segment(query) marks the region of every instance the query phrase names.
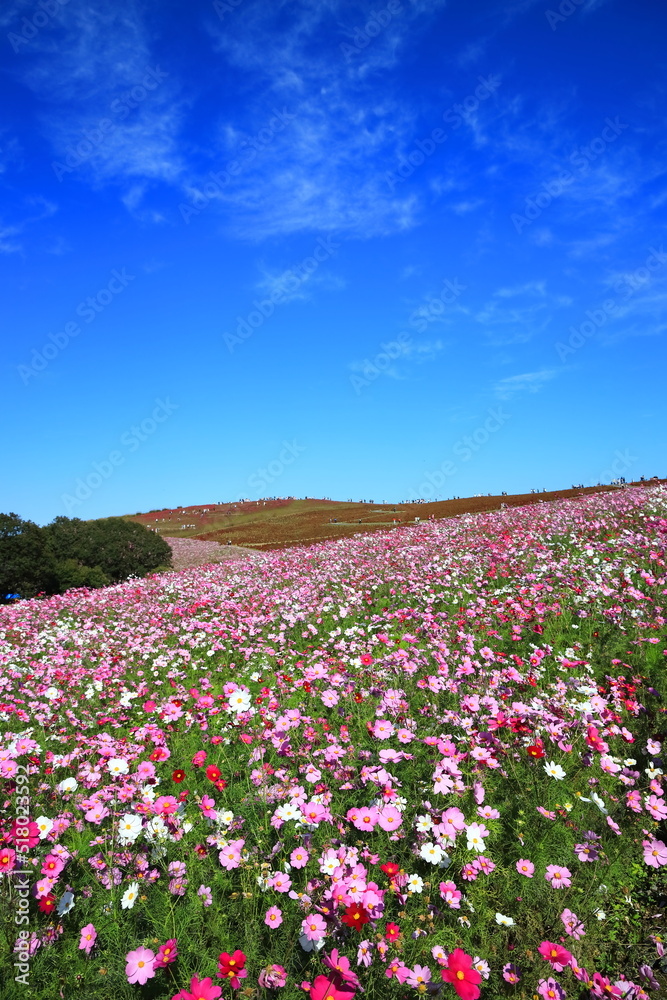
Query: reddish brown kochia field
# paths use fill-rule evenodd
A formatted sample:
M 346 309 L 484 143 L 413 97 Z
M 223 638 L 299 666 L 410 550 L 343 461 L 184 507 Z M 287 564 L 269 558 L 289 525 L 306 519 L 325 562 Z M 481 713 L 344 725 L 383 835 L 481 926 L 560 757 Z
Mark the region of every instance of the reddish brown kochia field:
M 510 508 L 555 500 L 579 498 L 589 494 L 618 491 L 619 487 L 601 486 L 561 490 L 536 494 L 531 493 L 506 496 L 478 496 L 427 503 L 367 503 L 314 499 L 296 499 L 250 500 L 224 504 L 204 504 L 160 510 L 133 515 L 130 519 L 158 529 L 161 535 L 168 537 L 187 538 L 264 550 L 270 550 L 350 536 L 355 534 L 415 523 L 415 518 L 422 520 L 448 518 L 464 514 L 497 510 L 503 502 Z M 627 484 L 642 487 L 667 481 L 654 479 L 643 483 Z M 199 565 L 199 559 L 183 565 Z

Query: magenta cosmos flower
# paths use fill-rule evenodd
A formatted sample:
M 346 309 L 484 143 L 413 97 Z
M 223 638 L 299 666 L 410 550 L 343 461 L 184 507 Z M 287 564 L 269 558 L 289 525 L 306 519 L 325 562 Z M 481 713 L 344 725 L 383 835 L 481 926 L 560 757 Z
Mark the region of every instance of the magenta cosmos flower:
M 645 863 L 653 867 L 657 868 L 663 865 L 667 864 L 667 847 L 661 840 L 653 839 L 652 841 L 643 841 L 644 853 L 644 859 Z
M 342 981 L 351 985 L 356 988 L 360 988 L 360 983 L 357 975 L 350 967 L 350 963 L 348 958 L 339 954 L 337 949 L 333 949 L 330 956 L 324 956 L 323 961 L 325 966 L 334 971 L 339 976 Z
M 550 962 L 554 971 L 560 972 L 569 965 L 573 955 L 566 949 L 559 944 L 547 941 L 543 941 L 538 947 L 538 951 L 546 961 Z
M 178 956 L 177 942 L 176 939 L 168 939 L 164 944 L 160 946 L 159 950 L 154 962 L 154 969 L 165 967 L 175 961 Z
M 155 974 L 154 965 L 155 956 L 152 950 L 141 947 L 126 954 L 126 975 L 130 984 L 138 983 L 141 985 L 145 984 L 148 979 L 153 978 Z
M 570 878 L 571 873 L 567 868 L 555 865 L 551 865 L 546 868 L 545 879 L 555 888 L 561 888 L 568 887 L 572 884 Z
M 171 999 L 174 1000 L 216 1000 L 221 996 L 222 990 L 220 986 L 213 984 L 211 978 L 207 978 L 200 980 L 196 977 L 192 977 L 190 987 L 191 991 L 182 990 Z
M 516 862 L 516 869 L 518 873 L 530 878 L 532 878 L 534 873 L 535 867 L 531 861 L 527 859 L 521 859 Z

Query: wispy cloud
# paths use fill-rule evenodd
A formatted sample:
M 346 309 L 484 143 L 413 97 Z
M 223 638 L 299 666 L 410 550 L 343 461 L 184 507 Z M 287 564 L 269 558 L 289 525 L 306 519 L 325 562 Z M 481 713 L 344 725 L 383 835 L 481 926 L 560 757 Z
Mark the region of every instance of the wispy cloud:
M 114 7 L 95 2 L 63 6 L 56 19 L 30 41 L 28 58 L 18 58 L 8 66 L 8 72 L 31 90 L 47 108 L 41 115 L 41 129 L 53 148 L 54 171 L 59 179 L 66 179 L 75 169 L 96 185 L 140 179 L 175 182 L 185 167 L 178 146 L 178 134 L 184 112 L 174 77 L 166 68 L 156 65 L 142 7 L 136 0 Z M 23 5 L 15 2 L 4 16 L 10 23 L 24 11 Z
M 559 372 L 554 369 L 543 369 L 538 371 L 519 374 L 507 377 L 497 382 L 494 386 L 494 393 L 499 400 L 509 400 L 518 393 L 525 392 L 534 394 L 540 391 L 546 383 L 555 377 Z
M 235 122 L 223 122 L 220 131 L 220 151 L 228 158 L 238 150 L 240 136 L 262 126 L 267 107 L 285 107 L 293 118 L 289 127 L 219 197 L 228 210 L 229 227 L 241 236 L 262 237 L 311 230 L 344 232 L 360 237 L 405 230 L 416 224 L 419 198 L 413 193 L 393 193 L 386 185 L 381 163 L 389 168 L 414 134 L 414 114 L 400 94 L 394 93 L 390 80 L 378 91 L 377 73 L 390 67 L 412 35 L 427 28 L 430 16 L 445 6 L 442 0 L 405 3 L 384 29 L 351 57 L 340 48 L 357 38 L 373 14 L 373 5 L 365 1 L 351 9 L 339 0 L 303 0 L 290 6 L 291 31 L 281 29 L 286 3 L 249 3 L 241 16 L 211 29 L 217 47 L 231 66 L 240 69 L 253 80 L 257 112 L 248 116 L 243 129 Z
M 0 220 L 0 253 L 8 254 L 19 253 L 23 250 L 23 246 L 19 238 L 26 229 L 54 215 L 58 207 L 53 203 L 39 196 L 35 196 L 25 200 L 24 207 L 28 212 L 23 218 L 12 223 L 4 223 Z
M 294 280 L 294 271 L 288 268 L 282 271 L 273 271 L 260 264 L 262 278 L 255 283 L 254 290 L 269 298 L 280 296 L 281 304 L 286 304 L 293 301 L 304 301 L 312 299 L 316 289 L 327 291 L 337 291 L 343 289 L 347 283 L 341 277 L 325 270 L 319 269 L 309 274 L 303 274 L 298 282 Z
M 526 343 L 545 330 L 551 322 L 554 310 L 571 304 L 571 299 L 567 296 L 553 295 L 548 292 L 544 281 L 531 281 L 518 286 L 507 286 L 499 288 L 474 316 L 475 320 L 484 327 L 487 343 L 493 346 L 506 346 L 514 344 Z

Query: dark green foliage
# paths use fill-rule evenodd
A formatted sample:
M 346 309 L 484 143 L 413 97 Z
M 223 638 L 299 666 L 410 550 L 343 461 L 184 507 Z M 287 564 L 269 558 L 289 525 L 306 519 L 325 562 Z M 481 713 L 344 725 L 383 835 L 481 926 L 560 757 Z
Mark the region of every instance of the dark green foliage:
M 21 598 L 32 597 L 41 592 L 51 594 L 81 587 L 95 588 L 171 567 L 171 548 L 161 537 L 139 524 L 118 517 L 89 521 L 59 516 L 50 524 L 42 528 L 13 514 L 2 514 L 0 518 L 0 599 L 4 600 L 6 594 L 18 594 Z
M 87 545 L 88 565 L 99 566 L 112 582 L 120 582 L 132 576 L 141 577 L 158 568 L 171 565 L 171 550 L 167 542 L 157 534 L 140 524 L 116 517 L 87 522 L 88 531 L 86 535 Z
M 51 562 L 46 546 L 46 540 L 42 530 L 36 523 L 22 520 L 16 513 L 0 514 L 0 602 L 5 604 L 6 594 L 17 594 L 23 598 L 33 597 L 43 591 L 51 591 L 54 582 Z

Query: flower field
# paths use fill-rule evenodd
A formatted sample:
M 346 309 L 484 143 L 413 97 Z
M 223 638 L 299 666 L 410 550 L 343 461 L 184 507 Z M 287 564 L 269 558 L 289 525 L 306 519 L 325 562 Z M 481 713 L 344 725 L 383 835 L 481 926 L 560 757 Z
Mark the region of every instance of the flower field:
M 465 1000 L 518 997 L 654 996 L 663 983 L 667 884 L 666 713 L 667 489 L 658 486 L 471 515 L 175 572 L 96 591 L 78 591 L 0 609 L 0 997 L 212 1000 L 235 997 L 336 1000 L 412 997 L 424 993 Z

